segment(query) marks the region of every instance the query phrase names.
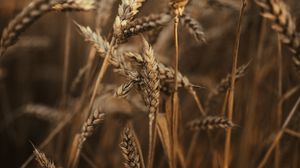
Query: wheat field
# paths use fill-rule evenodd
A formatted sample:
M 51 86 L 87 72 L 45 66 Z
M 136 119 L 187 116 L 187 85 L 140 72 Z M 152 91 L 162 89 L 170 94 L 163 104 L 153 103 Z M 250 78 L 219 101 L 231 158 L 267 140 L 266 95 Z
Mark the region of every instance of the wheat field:
M 0 0 L 0 155 L 1 167 L 82 168 L 113 168 L 117 167 L 136 168 L 203 168 L 300 168 L 300 162 L 300 51 L 300 2 L 296 0 L 14 0 L 8 1 Z

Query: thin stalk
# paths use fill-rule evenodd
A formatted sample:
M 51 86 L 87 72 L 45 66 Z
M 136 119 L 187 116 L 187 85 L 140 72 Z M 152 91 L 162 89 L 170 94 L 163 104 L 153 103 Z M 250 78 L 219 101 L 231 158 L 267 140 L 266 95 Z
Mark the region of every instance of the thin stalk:
M 89 106 L 89 110 L 91 110 L 94 102 L 95 100 L 96 95 L 98 88 L 99 87 L 101 82 L 102 82 L 104 75 L 106 72 L 109 65 L 109 62 L 110 56 L 115 44 L 115 38 L 113 37 L 110 44 L 110 48 L 109 48 L 108 52 L 107 52 L 101 67 L 95 84 L 94 89 L 92 93 L 92 95 Z
M 283 131 L 287 134 L 298 138 L 300 138 L 300 133 L 290 129 L 287 128 Z
M 153 167 L 154 159 L 155 150 L 157 133 L 156 124 L 157 126 L 157 119 L 156 116 L 154 120 L 149 126 L 149 144 L 148 157 L 147 166 L 148 168 L 152 168 Z
M 269 148 L 263 158 L 259 164 L 258 168 L 263 168 L 267 162 L 272 153 L 272 152 L 281 139 L 284 132 L 286 128 L 291 120 L 297 109 L 300 103 L 300 97 L 299 97 L 296 102 L 289 114 L 281 128 L 277 133 L 274 139 L 274 140 Z
M 171 151 L 172 159 L 172 165 L 170 165 L 171 168 L 176 167 L 176 151 L 175 149 L 177 145 L 177 139 L 178 121 L 178 82 L 176 76 L 177 78 L 178 73 L 179 51 L 178 32 L 178 28 L 179 16 L 176 15 L 174 18 L 174 32 L 175 50 L 175 72 L 174 85 L 174 89 L 172 105 L 172 121 L 170 126 L 172 131 L 171 132 L 171 137 L 172 135 L 171 141 L 172 147 Z
M 234 100 L 235 82 L 236 75 L 237 63 L 238 55 L 240 39 L 241 29 L 241 25 L 243 17 L 244 10 L 246 6 L 246 1 L 244 0 L 243 1 L 242 7 L 240 12 L 238 25 L 237 34 L 233 51 L 232 60 L 233 60 L 232 67 L 231 83 L 231 87 L 229 88 L 228 111 L 228 116 L 227 116 L 229 120 L 233 120 L 232 119 L 234 108 Z M 231 135 L 231 129 L 229 128 L 226 132 L 226 136 L 224 154 L 224 163 L 223 167 L 226 168 L 230 167 L 229 166 L 230 147 Z
M 66 26 L 65 47 L 64 54 L 64 58 L 63 65 L 64 63 L 63 70 L 62 88 L 62 104 L 64 105 L 66 103 L 67 95 L 68 76 L 69 64 L 70 49 L 71 43 L 71 27 L 70 23 L 68 19 L 69 19 L 69 13 L 67 13 L 66 16 L 67 21 Z
M 191 93 L 193 97 L 200 112 L 203 117 L 204 115 L 205 117 L 206 113 L 202 104 L 200 100 L 197 95 L 196 91 L 192 88 L 189 89 L 190 95 Z
M 278 55 L 277 59 L 278 69 L 278 99 L 279 101 L 282 96 L 282 76 L 283 72 L 282 67 L 282 50 L 280 38 L 279 33 L 277 36 Z M 274 159 L 275 164 L 275 168 L 280 168 L 280 145 L 279 142 L 276 146 L 275 153 L 275 161 Z M 278 103 L 277 110 L 277 128 L 280 128 L 281 123 L 282 119 L 282 103 Z

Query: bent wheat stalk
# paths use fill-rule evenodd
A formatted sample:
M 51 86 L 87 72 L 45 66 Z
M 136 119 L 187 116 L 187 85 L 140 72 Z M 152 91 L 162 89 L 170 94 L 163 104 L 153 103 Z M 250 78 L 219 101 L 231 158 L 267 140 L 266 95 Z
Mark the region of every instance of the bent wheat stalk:
M 8 25 L 4 30 L 1 37 L 0 44 L 0 57 L 4 55 L 9 47 L 13 45 L 17 42 L 20 35 L 22 33 L 31 25 L 42 16 L 47 13 L 54 10 L 65 11 L 82 11 L 91 10 L 96 8 L 96 4 L 95 0 L 40 0 L 33 0 L 30 4 L 21 11 L 14 19 L 10 21 Z
M 20 34 L 23 32 L 33 23 L 40 17 L 51 10 L 52 5 L 55 4 L 55 0 L 35 0 L 32 2 L 26 7 L 22 10 L 22 12 L 17 15 L 14 19 L 10 21 L 8 25 L 4 30 L 1 37 L 0 44 L 0 57 L 2 57 L 5 53 L 8 48 L 16 43 Z

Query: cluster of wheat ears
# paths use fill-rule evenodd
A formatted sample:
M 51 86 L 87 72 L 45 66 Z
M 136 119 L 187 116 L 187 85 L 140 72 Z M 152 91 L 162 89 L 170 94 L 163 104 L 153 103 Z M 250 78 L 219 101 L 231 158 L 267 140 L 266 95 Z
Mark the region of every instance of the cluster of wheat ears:
M 207 89 L 202 85 L 193 83 L 190 79 L 181 72 L 179 66 L 179 58 L 184 59 L 188 56 L 180 52 L 180 33 L 179 28 L 190 33 L 198 43 L 206 43 L 206 34 L 198 20 L 184 10 L 198 1 L 192 3 L 187 0 L 170 0 L 163 12 L 144 16 L 139 15 L 147 1 L 147 0 L 88 0 L 31 0 L 33 1 L 11 20 L 3 31 L 0 43 L 0 54 L 1 60 L 5 59 L 10 47 L 17 43 L 20 36 L 36 21 L 49 12 L 64 12 L 97 11 L 96 24 L 95 30 L 74 20 L 69 26 L 75 27 L 91 49 L 85 65 L 78 72 L 72 83 L 67 84 L 70 49 L 65 50 L 65 65 L 63 89 L 64 95 L 60 101 L 60 107 L 56 109 L 36 104 L 28 104 L 22 109 L 27 113 L 50 121 L 56 124 L 55 128 L 41 144 L 36 147 L 32 144 L 34 149 L 32 155 L 23 163 L 22 167 L 27 167 L 35 157 L 41 167 L 50 168 L 62 166 L 71 168 L 80 167 L 80 158 L 90 161 L 82 152 L 88 139 L 96 134 L 95 129 L 111 116 L 116 116 L 123 128 L 119 145 L 123 158 L 124 166 L 128 168 L 146 168 L 158 167 L 156 153 L 163 153 L 168 167 L 195 167 L 190 158 L 194 149 L 202 146 L 195 146 L 199 132 L 208 130 L 208 134 L 202 134 L 213 141 L 210 131 L 214 129 L 225 129 L 223 142 L 223 151 L 215 156 L 217 167 L 229 168 L 234 158 L 232 158 L 232 131 L 239 128 L 241 124 L 234 122 L 233 117 L 235 102 L 236 82 L 245 75 L 252 62 L 252 60 L 238 67 L 238 60 L 241 31 L 243 23 L 243 18 L 247 9 L 247 0 L 241 1 L 240 11 L 232 53 L 232 71 L 212 89 L 202 102 L 196 90 Z M 283 0 L 258 0 L 249 2 L 260 8 L 262 18 L 269 21 L 273 30 L 278 34 L 278 45 L 284 44 L 290 49 L 291 61 L 294 65 L 296 70 L 300 72 L 300 40 L 299 35 L 296 31 L 296 23 L 287 6 Z M 256 166 L 263 167 L 267 164 L 273 153 L 278 153 L 279 143 L 285 133 L 300 137 L 298 132 L 288 129 L 289 123 L 295 114 L 300 100 L 300 96 L 291 110 L 276 131 L 262 156 L 260 156 Z M 65 164 L 52 162 L 42 151 L 63 128 L 72 123 L 76 123 L 67 139 L 69 142 L 64 149 L 66 154 L 62 160 Z M 152 47 L 162 35 L 163 29 L 170 24 L 174 26 L 172 30 L 174 51 L 171 57 L 172 65 L 161 63 L 159 54 Z M 179 87 L 188 92 L 192 97 L 197 108 L 194 112 L 198 117 L 187 123 L 182 123 L 181 114 L 187 112 L 181 108 L 181 98 L 179 93 Z M 123 103 L 148 116 L 146 120 L 138 123 L 148 128 L 146 137 L 140 137 L 135 131 L 136 125 L 132 119 L 134 114 L 130 113 L 128 109 L 124 108 Z M 210 113 L 213 100 L 221 94 L 225 94 L 222 113 Z M 121 78 L 121 84 L 108 84 L 103 81 L 110 68 Z M 100 25 L 108 24 L 113 3 L 118 3 L 117 11 L 111 13 L 115 16 L 109 33 L 105 35 Z M 188 150 L 181 145 L 182 129 L 194 134 Z M 298 86 L 282 95 L 281 103 L 299 90 Z M 82 91 L 80 97 L 72 100 L 69 92 L 76 91 L 80 87 Z M 133 44 L 130 39 L 134 36 L 141 45 Z M 212 3 L 226 7 L 221 1 L 213 0 Z M 107 108 L 107 103 L 114 107 Z M 149 145 L 142 145 L 145 141 Z M 67 38 L 72 35 L 67 33 Z M 158 151 L 158 146 L 163 148 Z M 93 163 L 88 164 L 93 167 Z

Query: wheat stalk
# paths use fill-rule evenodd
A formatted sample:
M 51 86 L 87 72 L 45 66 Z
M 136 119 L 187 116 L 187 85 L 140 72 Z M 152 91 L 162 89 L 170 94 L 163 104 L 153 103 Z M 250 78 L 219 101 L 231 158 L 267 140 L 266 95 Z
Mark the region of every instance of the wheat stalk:
M 156 59 L 154 56 L 153 50 L 148 42 L 143 38 L 143 54 L 142 54 L 144 63 L 143 61 L 141 72 L 141 80 L 140 87 L 145 103 L 148 108 L 149 122 L 149 145 L 148 158 L 147 167 L 149 168 L 153 167 L 154 152 L 155 148 L 156 134 L 156 120 L 159 109 L 160 83 L 159 75 L 158 66 Z
M 238 22 L 236 35 L 234 45 L 232 56 L 232 69 L 231 74 L 232 74 L 230 82 L 230 89 L 228 93 L 228 111 L 227 116 L 229 120 L 232 120 L 233 116 L 234 108 L 235 87 L 236 75 L 239 50 L 240 42 L 241 29 L 243 18 L 244 13 L 246 6 L 246 0 L 243 0 L 239 16 L 239 20 Z M 226 135 L 224 149 L 224 157 L 223 166 L 224 168 L 228 168 L 230 166 L 229 159 L 231 147 L 231 129 L 229 129 L 226 131 Z
M 115 19 L 113 26 L 113 35 L 111 40 L 109 44 L 109 48 L 106 54 L 105 55 L 104 60 L 98 74 L 93 91 L 90 102 L 89 109 L 91 109 L 95 100 L 96 92 L 105 74 L 110 63 L 111 56 L 117 46 L 118 39 L 122 36 L 122 31 L 123 27 L 127 25 L 134 17 L 138 12 L 138 9 L 141 7 L 144 0 L 122 0 L 122 2 L 118 9 L 118 14 Z
M 279 1 L 271 0 L 263 1 L 257 0 L 256 3 L 262 9 L 261 16 L 265 18 L 272 21 L 272 29 L 279 33 L 281 42 L 289 46 L 290 50 L 293 54 L 293 55 L 292 59 L 297 71 L 300 72 L 300 44 L 299 35 L 296 31 L 296 27 L 295 22 L 291 14 L 288 9 L 287 5 L 283 1 Z
M 109 45 L 108 42 L 94 32 L 88 27 L 80 26 L 82 25 L 77 24 L 78 27 L 81 33 L 84 37 L 86 41 L 93 45 L 97 50 L 102 58 L 103 57 L 104 57 L 106 52 L 108 52 Z M 174 80 L 175 76 L 175 72 L 174 69 L 163 64 L 158 62 L 159 77 L 161 82 L 165 84 L 175 83 Z M 122 73 L 126 69 L 125 65 L 126 61 L 122 60 L 122 56 L 120 55 L 116 55 L 114 52 L 109 60 L 116 70 L 117 69 L 119 70 L 117 71 Z M 187 77 L 183 75 L 179 72 L 177 76 L 177 82 L 179 87 L 191 88 L 196 86 L 195 85 L 191 83 Z M 139 53 L 133 52 L 124 52 L 124 57 L 135 59 L 135 61 L 140 61 L 137 59 L 141 59 L 141 55 Z M 171 87 L 164 87 L 166 89 Z
M 178 93 L 178 84 L 177 80 L 175 80 L 174 91 L 172 97 L 172 111 L 170 115 L 171 120 L 170 124 L 171 136 L 172 151 L 171 152 L 172 163 L 171 167 L 175 166 L 176 168 L 176 158 L 175 154 L 177 152 L 173 149 L 177 147 L 177 141 L 178 123 L 179 119 L 178 118 L 179 114 L 178 106 L 179 102 Z M 171 0 L 170 5 L 171 9 L 172 8 L 175 15 L 174 20 L 174 32 L 175 52 L 175 73 L 174 77 L 178 77 L 179 67 L 179 46 L 178 27 L 179 18 L 183 13 L 184 9 L 188 2 L 188 0 Z
M 132 82 L 132 80 L 118 88 L 116 94 L 122 96 L 127 94 L 133 86 L 136 83 L 140 91 L 146 105 L 148 109 L 149 123 L 149 141 L 148 158 L 147 167 L 151 168 L 153 165 L 154 154 L 156 137 L 156 120 L 159 109 L 160 84 L 158 66 L 153 50 L 148 42 L 143 38 L 143 51 L 141 55 L 139 54 L 128 53 L 124 56 L 128 59 L 132 60 L 134 65 L 135 63 L 138 74 L 137 80 Z

